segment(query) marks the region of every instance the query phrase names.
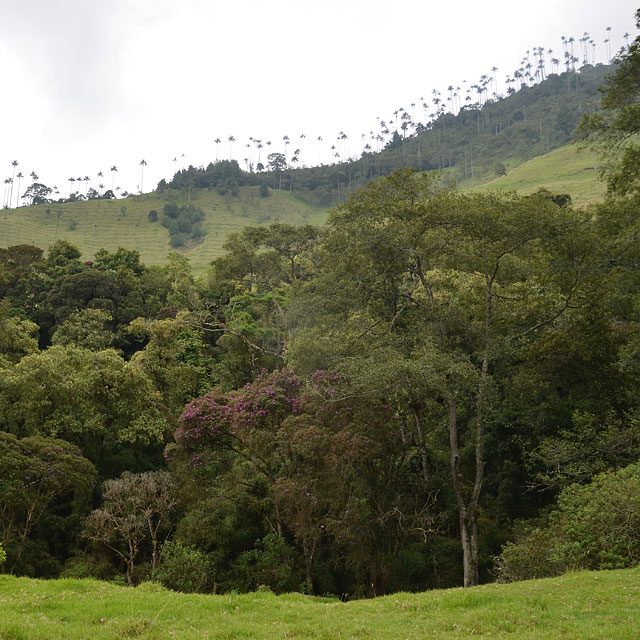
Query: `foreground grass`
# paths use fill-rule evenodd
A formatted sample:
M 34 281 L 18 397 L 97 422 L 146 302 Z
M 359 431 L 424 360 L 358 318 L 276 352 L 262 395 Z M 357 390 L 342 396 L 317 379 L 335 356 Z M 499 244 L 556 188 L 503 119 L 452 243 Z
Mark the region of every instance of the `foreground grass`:
M 44 581 L 0 575 L 0 640 L 66 639 L 175 638 L 185 639 L 208 638 L 295 638 L 299 639 L 368 638 L 463 638 L 482 635 L 494 638 L 596 639 L 640 637 L 640 568 L 635 570 L 572 574 L 559 578 L 504 585 L 487 585 L 468 590 L 456 589 L 415 594 L 397 594 L 372 600 L 348 602 L 293 594 L 278 596 L 263 592 L 241 595 L 187 595 L 171 592 L 151 583 L 133 589 L 91 580 L 66 580 Z

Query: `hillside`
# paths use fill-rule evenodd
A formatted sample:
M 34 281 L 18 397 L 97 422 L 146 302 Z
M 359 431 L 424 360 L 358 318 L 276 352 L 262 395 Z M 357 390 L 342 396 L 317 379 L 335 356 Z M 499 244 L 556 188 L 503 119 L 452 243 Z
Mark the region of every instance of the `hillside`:
M 603 198 L 607 187 L 599 178 L 596 169 L 597 159 L 591 151 L 580 149 L 574 145 L 567 145 L 549 153 L 534 158 L 514 167 L 507 174 L 472 187 L 469 180 L 460 184 L 462 190 L 481 191 L 516 191 L 522 194 L 528 194 L 544 187 L 555 193 L 567 193 L 571 195 L 573 204 L 577 206 L 586 206 Z
M 162 193 L 151 193 L 119 200 L 93 200 L 39 205 L 4 211 L 0 245 L 30 244 L 46 249 L 56 238 L 64 238 L 80 248 L 85 259 L 91 259 L 98 248 L 105 248 L 112 251 L 120 247 L 139 250 L 145 265 L 163 264 L 170 249 L 168 231 L 158 222 L 149 222 L 148 215 L 151 210 L 161 211 L 166 202 L 175 202 L 180 205 L 187 203 L 188 194 L 169 190 Z M 270 224 L 276 222 L 295 224 L 305 222 L 321 224 L 325 217 L 325 210 L 307 205 L 286 191 L 272 191 L 268 197 L 260 197 L 257 187 L 240 187 L 238 196 L 220 195 L 214 190 L 200 189 L 192 191 L 191 202 L 202 208 L 206 216 L 204 225 L 206 234 L 202 243 L 187 252 L 196 273 L 206 268 L 212 259 L 222 253 L 222 245 L 227 235 L 248 225 Z
M 315 598 L 298 594 L 275 596 L 267 591 L 241 595 L 186 595 L 169 591 L 149 582 L 134 589 L 92 580 L 64 580 L 44 581 L 0 575 L 0 637 L 15 640 L 55 639 L 176 638 L 325 638 L 455 638 L 483 635 L 499 638 L 530 639 L 637 638 L 640 634 L 640 570 L 634 570 L 570 574 L 563 577 L 504 585 L 492 584 L 465 590 L 454 589 L 416 594 L 399 594 L 375 599 L 344 602 L 330 598 Z
M 601 65 L 551 76 L 532 86 L 524 85 L 504 98 L 466 105 L 454 114 L 442 112 L 426 125 L 412 122 L 413 133 L 403 139 L 394 131 L 379 152 L 364 149 L 360 158 L 316 167 L 291 168 L 281 156 L 279 168 L 267 166 L 263 172 L 242 172 L 236 162 L 224 162 L 179 171 L 168 184 L 163 180 L 155 192 L 116 200 L 101 199 L 60 202 L 4 210 L 0 243 L 2 247 L 24 243 L 46 248 L 58 237 L 76 244 L 88 260 L 99 247 L 114 250 L 120 246 L 140 251 L 143 262 L 150 265 L 163 263 L 170 249 L 168 231 L 158 222 L 149 222 L 148 215 L 152 209 L 160 213 L 166 203 L 195 204 L 205 212 L 204 239 L 200 245 L 184 248 L 196 272 L 200 272 L 219 254 L 226 235 L 245 226 L 281 222 L 293 224 L 309 223 L 320 224 L 325 220 L 327 209 L 373 178 L 388 174 L 401 167 L 415 167 L 421 171 L 441 170 L 463 189 L 486 190 L 504 189 L 529 193 L 543 186 L 554 192 L 568 192 L 577 206 L 593 202 L 604 194 L 604 185 L 597 180 L 593 154 L 567 145 L 582 114 L 597 108 L 600 99 L 598 88 L 614 67 Z M 495 178 L 496 162 L 509 169 L 506 176 Z

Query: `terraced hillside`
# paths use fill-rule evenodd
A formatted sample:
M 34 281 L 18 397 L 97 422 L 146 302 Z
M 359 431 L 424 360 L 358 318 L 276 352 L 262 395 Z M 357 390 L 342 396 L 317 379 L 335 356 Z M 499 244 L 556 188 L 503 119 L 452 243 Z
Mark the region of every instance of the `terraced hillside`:
M 0 232 L 0 247 L 26 243 L 46 249 L 55 239 L 65 239 L 79 247 L 85 259 L 91 259 L 97 249 L 115 250 L 120 247 L 139 250 L 143 261 L 148 265 L 162 264 L 170 250 L 168 232 L 159 221 L 151 222 L 147 214 L 153 209 L 160 214 L 166 202 L 175 202 L 180 205 L 187 204 L 187 192 L 165 191 L 126 198 L 121 200 L 95 200 L 43 205 L 4 210 Z M 295 224 L 308 223 L 321 224 L 327 215 L 325 210 L 311 207 L 285 191 L 271 191 L 268 197 L 260 197 L 258 187 L 241 187 L 237 197 L 229 195 L 221 196 L 214 190 L 194 190 L 191 195 L 191 202 L 204 210 L 206 216 L 204 226 L 206 234 L 202 243 L 185 251 L 196 272 L 203 270 L 214 257 L 222 253 L 222 245 L 227 235 L 248 225 L 270 224 L 276 222 Z
M 0 232 L 0 246 L 4 247 L 23 243 L 35 245 L 45 249 L 57 238 L 66 239 L 80 248 L 85 259 L 91 259 L 98 248 L 116 250 L 119 246 L 139 250 L 144 263 L 151 265 L 164 263 L 170 250 L 168 231 L 158 222 L 150 222 L 148 215 L 152 209 L 160 213 L 167 202 L 186 204 L 189 198 L 187 191 L 167 190 L 118 200 L 95 200 L 43 205 L 4 210 Z M 226 236 L 248 225 L 262 225 L 280 222 L 291 224 L 322 224 L 328 215 L 328 209 L 310 206 L 288 191 L 271 191 L 267 197 L 261 197 L 257 186 L 239 188 L 239 196 L 219 195 L 215 189 L 198 189 L 191 192 L 191 202 L 205 211 L 205 237 L 200 245 L 184 248 L 196 273 L 202 272 L 214 257 L 221 255 Z M 479 191 L 514 190 L 525 195 L 544 186 L 555 193 L 570 193 L 576 206 L 583 206 L 601 199 L 605 192 L 605 186 L 594 167 L 598 160 L 591 151 L 578 149 L 575 145 L 568 145 L 511 168 L 506 175 L 472 187 L 470 181 L 460 183 L 459 188 Z

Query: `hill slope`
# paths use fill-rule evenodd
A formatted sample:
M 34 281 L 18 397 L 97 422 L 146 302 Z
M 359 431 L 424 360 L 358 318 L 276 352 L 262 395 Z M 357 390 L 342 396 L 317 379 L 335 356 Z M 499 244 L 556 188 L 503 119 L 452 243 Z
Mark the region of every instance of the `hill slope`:
M 532 159 L 517 166 L 503 176 L 473 187 L 468 186 L 469 181 L 461 183 L 460 188 L 475 191 L 516 191 L 521 194 L 528 194 L 544 187 L 555 193 L 569 193 L 575 206 L 586 206 L 602 199 L 606 191 L 606 185 L 598 179 L 597 158 L 592 151 L 578 149 L 575 145 L 567 145 L 558 149 Z
M 316 638 L 320 639 L 351 638 L 456 638 L 484 635 L 494 638 L 533 639 L 640 638 L 640 569 L 622 571 L 579 573 L 556 578 L 505 585 L 490 584 L 466 590 L 454 589 L 416 594 L 396 594 L 381 598 L 343 603 L 336 599 L 316 598 L 295 594 L 279 596 L 263 592 L 240 595 L 186 595 L 168 591 L 157 585 L 148 583 L 134 589 L 92 580 L 64 580 L 44 581 L 0 575 L 0 637 L 18 640 L 60 639 L 171 638 Z
M 112 251 L 120 247 L 139 250 L 144 264 L 163 264 L 170 249 L 168 231 L 158 222 L 149 222 L 148 215 L 152 209 L 160 213 L 167 202 L 186 204 L 188 196 L 185 192 L 165 191 L 126 198 L 121 200 L 95 200 L 39 205 L 4 211 L 0 236 L 0 246 L 30 244 L 46 249 L 55 239 L 63 238 L 79 247 L 85 259 L 91 259 L 97 249 L 104 248 Z M 240 187 L 238 197 L 229 195 L 221 196 L 214 190 L 201 189 L 192 191 L 191 203 L 202 208 L 206 215 L 204 226 L 206 234 L 202 243 L 187 252 L 195 271 L 203 271 L 213 258 L 222 253 L 222 245 L 227 235 L 248 225 L 270 224 L 276 222 L 293 224 L 308 223 L 321 224 L 327 215 L 324 209 L 311 207 L 285 191 L 272 191 L 268 197 L 260 197 L 258 187 Z

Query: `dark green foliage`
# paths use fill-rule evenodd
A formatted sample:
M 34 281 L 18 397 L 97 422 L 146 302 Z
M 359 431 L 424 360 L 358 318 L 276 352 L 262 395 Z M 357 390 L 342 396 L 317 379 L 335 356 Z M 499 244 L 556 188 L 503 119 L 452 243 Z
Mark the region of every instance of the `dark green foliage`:
M 258 540 L 255 548 L 242 554 L 236 562 L 235 572 L 239 574 L 241 590 L 252 591 L 267 588 L 275 593 L 282 593 L 294 591 L 299 591 L 303 581 L 303 573 L 299 557 L 294 548 L 282 538 L 272 533 L 265 536 L 263 540 Z
M 615 473 L 607 473 L 596 476 L 591 483 L 583 486 L 576 484 L 569 486 L 560 494 L 556 507 L 541 526 L 526 529 L 516 542 L 506 544 L 498 561 L 498 578 L 503 581 L 511 581 L 556 575 L 572 569 L 605 569 L 624 568 L 636 566 L 640 560 L 640 464 L 634 464 Z
M 640 130 L 640 35 L 631 44 L 624 48 L 616 58 L 617 65 L 613 73 L 608 77 L 605 85 L 602 89 L 602 111 L 582 118 L 578 132 L 579 138 L 585 145 L 598 144 L 612 162 L 612 166 L 605 171 L 610 192 L 622 195 L 640 192 L 640 146 L 636 140 L 637 134 Z M 640 28 L 640 8 L 636 13 L 636 26 Z
M 172 248 L 180 248 L 191 244 L 195 241 L 200 241 L 204 236 L 204 231 L 202 225 L 204 218 L 204 213 L 200 208 L 193 205 L 188 205 L 180 207 L 174 203 L 169 203 L 165 205 L 161 221 L 162 225 L 168 229 L 170 237 L 170 244 Z
M 148 212 L 148 218 L 149 222 L 157 222 L 159 218 L 158 213 L 155 209 Z
M 153 571 L 153 578 L 167 588 L 180 592 L 191 593 L 210 591 L 211 587 L 210 567 L 203 553 L 194 548 L 185 546 L 178 542 L 167 542 L 164 546 L 161 563 L 157 569 Z
M 505 166 L 503 162 L 498 161 L 497 160 L 494 164 L 493 169 L 496 176 L 500 176 L 507 175 L 507 171 Z
M 239 187 L 249 184 L 255 184 L 255 182 L 248 183 L 246 177 L 235 160 L 223 160 L 215 163 L 211 163 L 204 169 L 197 169 L 192 166 L 176 173 L 167 186 L 173 189 L 215 188 L 221 196 L 227 194 L 237 195 Z

